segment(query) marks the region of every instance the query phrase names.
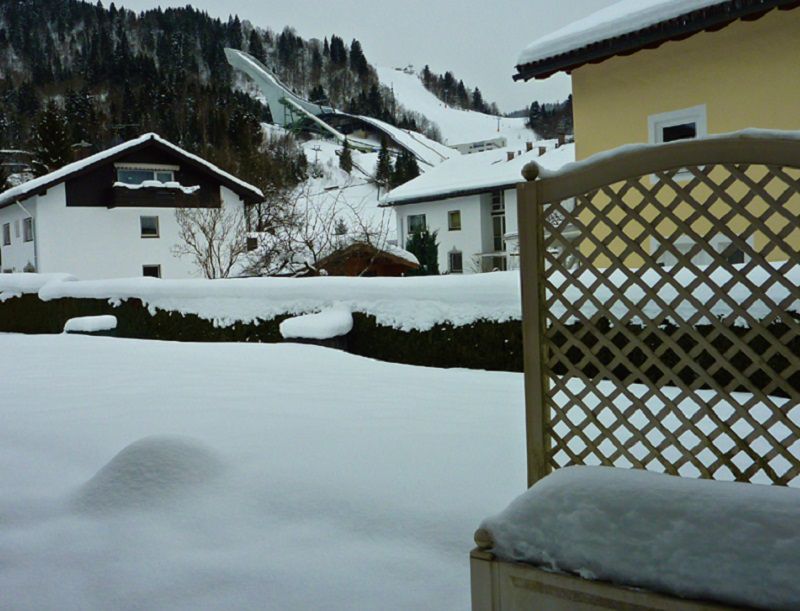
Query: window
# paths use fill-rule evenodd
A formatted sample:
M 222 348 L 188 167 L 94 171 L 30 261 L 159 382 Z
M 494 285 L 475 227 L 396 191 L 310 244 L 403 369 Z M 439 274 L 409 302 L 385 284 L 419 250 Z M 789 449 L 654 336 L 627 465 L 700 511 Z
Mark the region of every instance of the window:
M 3 245 L 11 245 L 11 228 L 9 223 L 3 224 Z
M 420 214 L 418 215 L 409 215 L 407 218 L 407 230 L 408 234 L 413 234 L 419 232 L 425 232 L 427 227 L 426 222 L 426 214 Z
M 718 253 L 730 264 L 742 264 L 748 261 L 749 257 L 727 237 L 719 233 L 709 238 L 706 245 L 701 248 L 694 249 L 696 242 L 684 234 L 670 237 L 675 250 L 684 255 L 692 254 L 691 263 L 698 265 L 709 265 L 715 261 L 712 251 Z M 660 266 L 675 266 L 678 262 L 677 257 L 670 251 L 665 251 L 659 254 L 657 261 Z M 754 249 L 754 239 L 752 235 L 746 240 L 749 247 Z M 659 247 L 659 242 L 653 238 L 653 254 Z
M 491 193 L 491 210 L 492 214 L 504 214 L 505 209 L 504 202 L 504 191 L 499 190 Z
M 33 219 L 29 217 L 23 220 L 23 237 L 25 242 L 29 242 L 33 241 L 34 237 L 33 230 Z
M 249 253 L 258 249 L 258 238 L 254 237 L 246 237 L 246 249 Z
M 680 140 L 700 138 L 707 136 L 707 110 L 705 104 L 694 107 L 650 116 L 648 120 L 649 134 L 649 142 L 655 144 L 671 142 Z
M 125 184 L 134 185 L 142 184 L 143 182 L 155 180 L 164 183 L 174 181 L 174 171 L 170 169 L 125 168 L 117 168 L 117 181 Z
M 140 218 L 141 238 L 159 238 L 159 220 L 157 216 L 142 216 Z
M 496 215 L 492 217 L 493 229 L 493 252 L 500 252 L 504 251 L 505 247 L 504 243 L 506 230 L 505 215 Z
M 459 210 L 454 211 L 448 211 L 448 229 L 451 231 L 457 231 L 461 230 L 461 215 Z
M 20 238 L 20 224 L 19 219 L 18 219 L 14 221 L 14 233 L 16 238 Z
M 144 265 L 142 269 L 142 273 L 143 277 L 161 278 L 161 265 Z
M 463 256 L 461 252 L 457 251 L 452 251 L 448 253 L 448 269 L 450 273 L 456 273 L 460 274 L 463 273 Z

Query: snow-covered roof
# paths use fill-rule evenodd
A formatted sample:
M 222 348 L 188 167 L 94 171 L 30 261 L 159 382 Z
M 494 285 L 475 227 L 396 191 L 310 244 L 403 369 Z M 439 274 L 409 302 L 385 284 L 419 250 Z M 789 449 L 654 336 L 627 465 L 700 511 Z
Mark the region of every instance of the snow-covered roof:
M 384 205 L 394 205 L 443 199 L 505 187 L 510 187 L 523 181 L 522 170 L 527 163 L 535 161 L 543 168 L 554 171 L 575 160 L 575 144 L 568 144 L 555 149 L 553 141 L 549 141 L 549 148 L 544 155 L 538 157 L 538 145 L 531 151 L 518 154 L 517 150 L 508 148 L 455 157 L 429 170 L 424 174 L 389 192 L 383 199 Z M 514 159 L 508 160 L 508 153 L 514 153 Z
M 739 18 L 757 16 L 789 2 L 781 0 L 740 0 L 734 3 L 730 0 L 621 0 L 616 3 L 538 39 L 523 50 L 518 59 L 516 79 L 547 76 L 559 70 L 568 70 L 590 61 L 598 61 L 621 52 L 630 52 L 646 46 L 655 46 L 669 39 L 682 37 L 706 29 L 719 28 Z M 669 28 L 660 28 L 667 22 L 673 25 Z M 620 48 L 614 48 L 614 42 L 619 42 Z
M 0 207 L 17 201 L 21 201 L 41 190 L 45 190 L 64 181 L 71 176 L 82 172 L 104 161 L 111 159 L 148 142 L 153 141 L 170 149 L 182 157 L 204 167 L 228 183 L 234 191 L 247 192 L 251 197 L 263 198 L 263 194 L 260 189 L 239 179 L 206 160 L 188 152 L 154 133 L 148 133 L 72 163 L 68 164 L 57 170 L 24 183 L 0 193 Z

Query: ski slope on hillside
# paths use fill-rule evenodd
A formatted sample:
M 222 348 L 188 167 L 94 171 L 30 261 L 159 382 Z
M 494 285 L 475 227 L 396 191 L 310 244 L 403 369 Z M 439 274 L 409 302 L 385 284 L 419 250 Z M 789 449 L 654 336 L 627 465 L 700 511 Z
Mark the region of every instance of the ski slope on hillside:
M 444 144 L 453 145 L 496 138 L 501 136 L 507 138 L 509 147 L 535 140 L 537 135 L 525 126 L 525 118 L 501 118 L 498 132 L 498 117 L 477 112 L 458 109 L 447 106 L 424 87 L 418 75 L 411 74 L 392 68 L 378 67 L 377 71 L 382 84 L 393 89 L 397 101 L 407 109 L 418 112 L 434 123 L 440 128 Z

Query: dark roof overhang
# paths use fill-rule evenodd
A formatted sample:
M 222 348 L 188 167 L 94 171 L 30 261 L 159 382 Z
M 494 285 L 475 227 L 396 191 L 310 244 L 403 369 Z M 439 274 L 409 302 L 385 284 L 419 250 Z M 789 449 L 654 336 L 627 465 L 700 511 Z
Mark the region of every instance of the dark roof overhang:
M 515 182 L 488 187 L 487 186 L 476 188 L 450 191 L 450 192 L 413 197 L 396 201 L 380 203 L 380 207 L 393 207 L 405 205 L 451 199 L 468 196 L 494 192 L 495 191 L 512 189 L 525 180 L 521 179 Z
M 247 204 L 256 204 L 262 202 L 264 198 L 255 191 L 247 188 L 242 184 L 217 171 L 205 164 L 195 159 L 191 155 L 182 153 L 179 148 L 166 145 L 154 137 L 152 137 L 127 147 L 112 155 L 102 157 L 93 162 L 82 165 L 73 172 L 58 175 L 51 180 L 42 183 L 32 190 L 19 192 L 19 194 L 9 198 L 3 198 L 0 192 L 0 208 L 6 207 L 25 200 L 36 195 L 43 195 L 51 188 L 56 185 L 86 174 L 104 165 L 115 162 L 131 153 L 150 148 L 156 148 L 179 160 L 184 165 L 191 167 L 199 172 L 212 177 L 238 195 Z
M 630 55 L 640 50 L 657 48 L 666 42 L 685 39 L 704 31 L 717 31 L 738 20 L 752 21 L 760 18 L 774 9 L 788 10 L 800 7 L 800 0 L 729 0 L 729 1 L 690 12 L 654 25 L 601 41 L 561 54 L 536 61 L 516 66 L 517 72 L 513 77 L 514 81 L 546 78 L 562 71 L 569 73 L 585 64 L 598 63 L 617 55 Z

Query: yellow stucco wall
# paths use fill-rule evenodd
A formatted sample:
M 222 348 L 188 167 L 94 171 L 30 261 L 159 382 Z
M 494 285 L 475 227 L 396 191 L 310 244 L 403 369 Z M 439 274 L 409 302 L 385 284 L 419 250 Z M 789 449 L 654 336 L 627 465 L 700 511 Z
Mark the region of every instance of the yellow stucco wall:
M 628 57 L 616 57 L 599 64 L 583 66 L 572 74 L 573 85 L 576 153 L 579 159 L 629 143 L 647 143 L 649 138 L 648 117 L 706 104 L 708 134 L 723 133 L 751 127 L 800 131 L 800 8 L 789 11 L 775 11 L 754 22 L 737 22 L 717 32 L 701 33 L 682 41 L 669 42 L 656 49 L 640 51 Z M 800 229 L 795 229 L 788 238 L 790 254 L 773 249 L 761 231 L 754 236 L 754 246 L 773 260 L 781 260 L 798 252 L 800 245 Z M 749 225 L 749 221 L 738 215 L 726 224 L 737 235 Z M 796 195 L 784 205 L 796 217 L 800 211 L 800 202 Z M 675 212 L 680 219 L 691 218 L 691 206 L 680 206 Z M 658 223 L 658 234 L 674 237 L 668 223 Z M 737 200 L 744 198 L 747 192 L 741 184 L 731 189 Z M 766 209 L 757 199 L 751 212 L 762 215 Z M 583 240 L 579 248 L 586 255 L 596 249 Z M 627 265 L 639 266 L 642 259 L 635 256 L 624 259 Z M 624 252 L 624 246 L 616 241 L 609 246 L 614 253 Z M 709 196 L 701 186 L 694 194 L 703 202 Z M 607 266 L 607 257 L 594 255 L 596 265 Z M 581 216 L 587 225 L 594 214 L 586 209 Z M 706 236 L 707 229 L 696 223 L 693 229 Z M 657 199 L 665 203 L 671 195 L 662 192 Z M 602 227 L 595 227 L 595 237 L 603 237 Z M 644 213 L 647 222 L 657 222 L 653 215 Z M 607 217 L 613 224 L 621 221 Z M 626 235 L 633 237 L 626 227 Z
M 648 142 L 648 118 L 652 115 L 707 104 L 708 133 L 721 133 L 751 127 L 800 130 L 800 9 L 773 12 L 754 22 L 736 22 L 717 32 L 701 33 L 682 41 L 669 42 L 656 49 L 640 51 L 627 57 L 615 57 L 598 64 L 587 65 L 575 70 L 572 76 L 577 159 L 625 144 Z

